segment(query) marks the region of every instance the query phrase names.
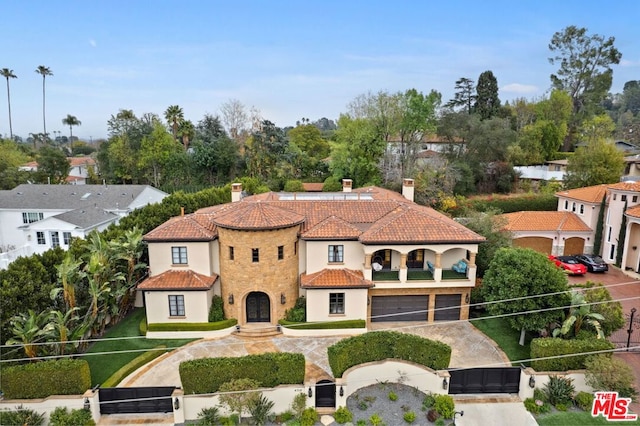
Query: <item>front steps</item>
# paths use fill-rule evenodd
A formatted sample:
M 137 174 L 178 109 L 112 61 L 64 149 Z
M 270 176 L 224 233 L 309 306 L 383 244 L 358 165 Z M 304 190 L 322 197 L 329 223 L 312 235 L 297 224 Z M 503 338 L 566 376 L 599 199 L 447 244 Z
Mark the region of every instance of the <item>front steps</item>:
M 233 334 L 239 337 L 256 338 L 261 338 L 277 336 L 282 334 L 280 326 L 267 324 L 266 325 L 260 324 L 247 324 L 242 326 L 236 326 L 236 330 Z

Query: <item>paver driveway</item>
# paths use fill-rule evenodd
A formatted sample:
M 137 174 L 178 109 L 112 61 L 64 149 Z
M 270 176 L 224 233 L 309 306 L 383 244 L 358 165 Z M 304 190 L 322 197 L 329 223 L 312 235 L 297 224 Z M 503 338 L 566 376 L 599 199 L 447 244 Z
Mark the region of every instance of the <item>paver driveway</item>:
M 327 358 L 327 348 L 345 337 L 292 337 L 278 336 L 270 338 L 243 338 L 233 335 L 221 338 L 197 341 L 166 354 L 138 370 L 121 382 L 120 386 L 181 386 L 178 369 L 180 363 L 187 360 L 209 357 L 229 357 L 276 351 L 303 353 L 307 362 L 306 379 L 319 379 L 332 377 Z M 508 359 L 495 343 L 466 321 L 449 323 L 421 324 L 415 323 L 376 323 L 372 329 L 391 329 L 418 335 L 449 344 L 452 348 L 450 367 L 498 366 L 508 364 Z

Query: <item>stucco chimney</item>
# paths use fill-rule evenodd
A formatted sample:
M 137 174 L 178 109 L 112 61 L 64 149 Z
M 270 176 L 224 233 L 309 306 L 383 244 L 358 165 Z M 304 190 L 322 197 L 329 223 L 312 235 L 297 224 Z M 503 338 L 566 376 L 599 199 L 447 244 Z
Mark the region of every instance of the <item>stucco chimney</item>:
M 344 179 L 342 180 L 343 192 L 352 192 L 352 180 L 350 179 Z
M 237 202 L 241 200 L 242 188 L 242 183 L 232 183 L 231 188 L 231 201 L 233 202 Z
M 414 201 L 414 180 L 412 179 L 406 178 L 404 179 L 403 180 L 402 191 L 402 195 L 407 199 L 412 202 Z

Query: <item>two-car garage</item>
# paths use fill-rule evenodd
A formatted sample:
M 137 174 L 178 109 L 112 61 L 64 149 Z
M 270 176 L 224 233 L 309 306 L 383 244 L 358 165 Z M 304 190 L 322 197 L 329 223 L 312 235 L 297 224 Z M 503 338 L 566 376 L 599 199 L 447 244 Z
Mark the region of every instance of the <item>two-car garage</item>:
M 433 314 L 434 321 L 447 321 L 460 319 L 460 307 L 462 298 L 462 294 L 440 294 L 436 295 L 401 295 L 373 296 L 371 302 L 371 322 L 378 322 L 405 321 L 427 321 L 429 312 L 429 301 L 430 297 L 435 297 L 435 310 Z

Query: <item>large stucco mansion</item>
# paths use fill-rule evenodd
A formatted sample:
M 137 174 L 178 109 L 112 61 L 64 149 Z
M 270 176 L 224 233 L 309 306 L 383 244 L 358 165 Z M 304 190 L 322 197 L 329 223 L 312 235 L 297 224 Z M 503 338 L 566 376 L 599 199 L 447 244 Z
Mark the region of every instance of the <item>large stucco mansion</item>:
M 222 296 L 226 318 L 236 318 L 240 327 L 252 323 L 276 324 L 300 297 L 305 297 L 308 322 L 362 319 L 369 321 L 431 321 L 467 319 L 470 292 L 476 283 L 475 256 L 484 238 L 435 210 L 413 203 L 414 180 L 404 179 L 402 194 L 377 187 L 353 189 L 351 180 L 343 180 L 343 191 L 335 193 L 268 193 L 243 197 L 241 184 L 232 184 L 232 202 L 202 209 L 192 214 L 175 217 L 151 231 L 144 237 L 149 249 L 149 277 L 137 287 L 143 297 L 149 323 L 185 322 L 206 322 L 213 295 Z

